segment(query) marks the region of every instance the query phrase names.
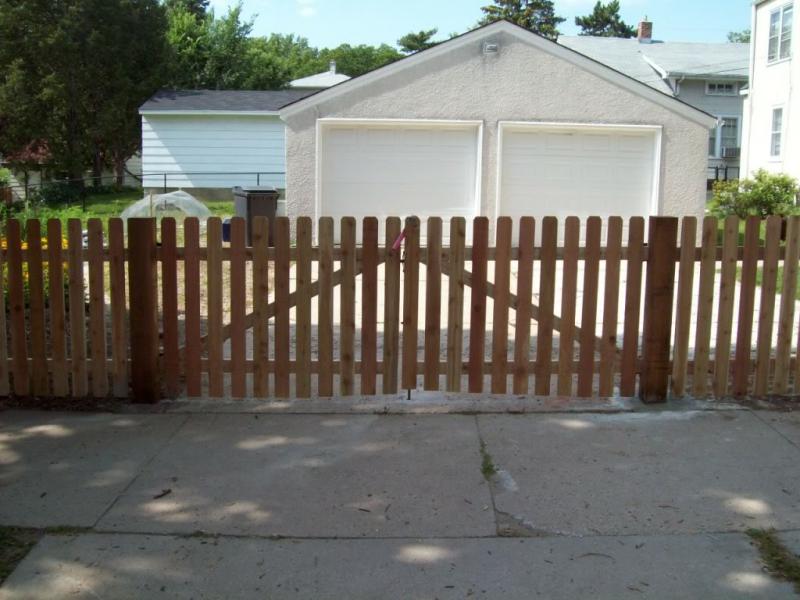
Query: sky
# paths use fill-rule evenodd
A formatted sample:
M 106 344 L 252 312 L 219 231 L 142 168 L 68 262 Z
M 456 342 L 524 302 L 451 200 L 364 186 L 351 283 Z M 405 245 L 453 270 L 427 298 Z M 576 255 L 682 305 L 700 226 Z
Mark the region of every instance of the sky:
M 462 33 L 474 27 L 481 14 L 480 8 L 490 0 L 242 0 L 244 16 L 254 19 L 254 34 L 292 33 L 308 38 L 312 46 L 333 47 L 342 43 L 376 45 L 382 43 L 395 44 L 397 39 L 408 32 L 438 28 L 440 38 L 446 39 L 449 33 Z M 654 37 L 665 41 L 691 41 L 724 42 L 728 31 L 749 29 L 751 0 L 621 0 L 621 16 L 627 24 L 635 25 L 646 15 L 654 24 Z M 568 19 L 560 28 L 562 34 L 571 35 L 577 34 L 574 17 L 590 13 L 596 0 L 555 0 L 556 13 Z M 223 13 L 237 0 L 210 0 L 217 15 Z

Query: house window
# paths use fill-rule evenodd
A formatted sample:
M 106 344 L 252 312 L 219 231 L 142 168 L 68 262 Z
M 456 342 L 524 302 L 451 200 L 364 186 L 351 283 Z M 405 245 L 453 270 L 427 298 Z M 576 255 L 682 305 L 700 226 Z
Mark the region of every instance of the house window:
M 707 82 L 706 93 L 707 95 L 726 96 L 735 96 L 737 93 L 736 84 L 728 82 Z
M 710 132 L 709 141 L 709 156 L 715 158 L 737 158 L 739 145 L 739 119 L 736 117 L 725 117 L 721 119 L 721 124 Z
M 781 156 L 782 148 L 782 138 L 783 116 L 783 108 L 775 108 L 772 115 L 771 138 L 771 142 L 770 155 L 777 158 Z
M 788 5 L 776 10 L 770 14 L 770 26 L 768 56 L 768 62 L 772 63 L 781 60 L 790 58 L 791 54 L 791 47 L 793 12 L 793 5 Z

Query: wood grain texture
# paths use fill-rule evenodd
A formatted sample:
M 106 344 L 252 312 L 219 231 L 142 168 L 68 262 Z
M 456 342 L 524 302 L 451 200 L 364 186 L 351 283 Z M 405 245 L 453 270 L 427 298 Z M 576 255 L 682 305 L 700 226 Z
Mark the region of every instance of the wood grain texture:
M 8 366 L 8 346 L 7 337 L 8 335 L 6 313 L 6 293 L 7 289 L 6 278 L 7 271 L 5 253 L 0 251 L 0 398 L 9 396 L 11 389 L 11 385 L 10 374 Z
M 129 394 L 128 359 L 128 338 L 126 292 L 126 275 L 125 238 L 123 222 L 121 218 L 113 218 L 108 221 L 109 241 L 109 275 L 111 306 L 111 343 L 112 365 L 111 369 L 112 387 L 112 393 L 115 398 L 126 398 Z
M 558 238 L 558 220 L 554 217 L 545 217 L 542 222 L 542 242 L 540 264 L 539 317 L 537 324 L 537 339 L 535 385 L 535 394 L 545 396 L 550 394 L 551 386 L 551 371 L 553 340 L 554 312 L 554 300 L 556 285 L 556 261 Z
M 580 223 L 578 217 L 568 217 L 565 222 L 564 255 L 562 266 L 562 286 L 561 325 L 559 345 L 558 394 L 564 396 L 572 395 L 574 341 L 575 335 L 574 331 L 575 323 L 578 264 L 578 251 L 580 235 Z
M 415 390 L 417 385 L 417 358 L 419 290 L 420 222 L 417 217 L 408 217 L 405 222 L 405 229 L 406 233 L 403 296 L 403 323 L 402 346 L 403 359 L 402 364 L 402 387 L 407 390 Z
M 320 366 L 318 378 L 318 394 L 322 397 L 333 397 L 334 358 L 333 297 L 333 255 L 334 223 L 331 217 L 322 217 L 319 221 L 319 275 L 318 328 L 319 360 Z
M 492 334 L 492 348 L 491 390 L 493 394 L 505 394 L 507 389 L 508 342 L 510 281 L 511 249 L 513 223 L 510 217 L 499 217 L 496 222 L 496 249 L 494 265 L 494 292 Z
M 621 358 L 620 393 L 622 397 L 634 397 L 636 393 L 636 378 L 639 368 L 639 344 L 642 286 L 642 269 L 644 254 L 644 219 L 640 217 L 632 217 L 629 221 L 625 300 L 623 335 L 623 345 Z
M 448 392 L 459 392 L 461 388 L 461 380 L 463 357 L 464 275 L 466 224 L 464 217 L 452 217 L 450 224 L 450 239 L 448 263 L 448 310 L 447 333 L 447 357 L 446 388 Z
M 312 220 L 308 217 L 299 217 L 296 224 L 297 237 L 296 241 L 298 253 L 296 268 L 297 296 L 296 317 L 296 359 L 297 363 L 296 384 L 296 398 L 308 398 L 311 394 L 311 298 L 310 290 L 311 278 Z
M 69 219 L 68 224 L 69 310 L 71 390 L 72 395 L 77 398 L 86 397 L 88 393 L 88 380 L 86 364 L 87 352 L 86 345 L 84 272 L 83 265 L 83 244 L 82 225 L 80 219 Z
M 209 396 L 213 398 L 219 398 L 225 396 L 224 374 L 222 369 L 223 351 L 222 326 L 223 316 L 223 309 L 222 242 L 222 227 L 221 220 L 215 216 L 207 220 L 207 324 L 208 334 L 207 345 Z
M 770 365 L 777 284 L 778 264 L 780 256 L 781 231 L 783 219 L 779 216 L 771 216 L 766 220 L 765 243 L 765 255 L 763 264 L 756 351 L 756 374 L 754 384 L 754 395 L 762 396 L 767 394 L 769 390 Z
M 41 226 L 39 220 L 28 220 L 26 225 L 27 257 L 27 271 L 31 373 L 32 395 L 40 397 L 50 395 L 50 389 L 47 358 L 44 274 Z
M 800 260 L 800 217 L 788 217 L 787 222 L 787 233 L 783 259 L 783 283 L 781 291 L 780 313 L 778 323 L 778 333 L 775 351 L 776 356 L 773 385 L 773 393 L 782 395 L 787 392 L 790 369 L 792 337 L 794 325 L 797 283 L 798 277 L 798 260 Z
M 607 224 L 607 237 L 605 259 L 605 277 L 602 334 L 600 348 L 600 361 L 598 393 L 600 397 L 609 397 L 614 395 L 614 381 L 617 352 L 617 334 L 619 314 L 621 255 L 623 227 L 623 220 L 619 217 L 609 217 Z
M 695 267 L 695 243 L 697 232 L 697 217 L 684 217 L 681 225 L 680 258 L 678 279 L 675 333 L 674 338 L 673 351 L 672 390 L 674 396 L 681 397 L 685 394 L 686 388 L 687 367 L 692 320 L 693 292 Z
M 738 321 L 737 326 L 736 349 L 734 357 L 733 392 L 734 396 L 742 396 L 748 394 L 750 377 L 752 368 L 751 351 L 755 304 L 756 280 L 758 265 L 758 255 L 760 240 L 761 218 L 756 216 L 750 216 L 745 222 L 744 257 L 741 269 L 741 273 Z
M 693 395 L 697 397 L 704 397 L 708 392 L 708 385 L 710 361 L 710 351 L 716 267 L 717 235 L 718 223 L 715 217 L 705 217 L 703 223 L 699 283 L 697 307 L 693 383 Z
M 488 244 L 489 226 L 488 217 L 475 217 L 473 224 L 473 242 L 471 268 L 472 273 L 468 376 L 468 392 L 473 393 L 483 393 L 484 375 L 486 320 Z
M 378 248 L 379 226 L 377 218 L 367 217 L 362 220 L 362 246 L 363 250 L 362 261 L 361 316 L 361 358 L 360 391 L 362 395 L 373 395 L 377 393 L 377 358 L 378 264 Z
M 354 392 L 355 370 L 355 285 L 356 259 L 356 220 L 351 217 L 344 217 L 341 221 L 341 244 L 342 256 L 341 265 L 342 275 L 340 307 L 340 396 L 351 396 Z
M 714 391 L 715 396 L 720 397 L 725 396 L 728 392 L 733 315 L 736 285 L 737 255 L 739 224 L 739 218 L 732 216 L 725 219 L 723 242 L 723 252 L 719 292 L 718 319 L 715 352 Z
M 184 220 L 184 233 L 185 323 L 185 337 L 184 370 L 186 381 L 186 392 L 189 397 L 199 397 L 202 393 L 202 376 L 201 357 L 202 353 L 201 332 L 201 296 L 200 273 L 200 245 L 199 220 L 195 217 L 191 217 Z
M 51 357 L 50 371 L 52 376 L 52 392 L 54 397 L 61 398 L 66 397 L 69 393 L 69 372 L 67 358 L 65 283 L 64 274 L 63 238 L 61 221 L 57 219 L 49 219 L 47 226 L 48 247 L 47 252 L 48 259 L 49 309 L 49 325 Z M 0 325 L 0 337 L 3 337 L 0 346 L 5 343 L 5 329 Z M 0 322 L 4 317 L 4 310 L 0 299 Z M 0 381 L 2 371 L 6 365 L 1 365 L 0 370 Z M 2 363 L 2 350 L 0 350 L 0 363 Z M 127 396 L 127 387 L 123 396 Z M 123 312 L 123 319 L 128 315 Z M 127 335 L 124 340 L 127 346 Z M 0 296 L 4 295 L 0 289 Z
M 162 327 L 162 361 L 165 393 L 168 398 L 175 398 L 181 393 L 180 376 L 180 368 L 178 310 L 177 237 L 176 222 L 174 218 L 168 217 L 161 220 L 161 281 L 162 303 L 161 309 Z
M 236 217 L 231 220 L 230 227 L 230 303 L 231 325 L 230 354 L 233 366 L 230 393 L 233 398 L 243 398 L 247 396 L 247 376 L 245 368 L 246 352 L 246 332 L 245 320 L 247 309 L 246 261 L 245 256 L 246 234 L 246 224 L 244 218 Z
M 513 394 L 527 395 L 529 390 L 529 373 L 531 341 L 530 337 L 531 329 L 533 281 L 533 260 L 535 240 L 535 220 L 531 217 L 521 217 L 519 228 L 519 255 L 517 267 L 517 294 L 518 302 L 516 310 L 514 341 Z
M 289 300 L 290 288 L 290 224 L 287 217 L 277 217 L 275 223 L 274 233 L 275 237 L 275 354 L 275 396 L 281 398 L 288 398 L 290 394 L 290 304 Z
M 89 316 L 90 345 L 92 362 L 91 371 L 92 395 L 96 398 L 105 398 L 108 394 L 108 379 L 106 365 L 107 354 L 106 349 L 106 331 L 104 246 L 102 222 L 98 219 L 89 219 L 88 224 Z
M 21 225 L 17 219 L 10 219 L 6 227 L 8 274 L 8 306 L 11 337 L 10 335 L 12 359 L 13 391 L 17 396 L 26 397 L 30 395 L 30 373 L 28 363 L 28 346 L 27 341 L 24 290 Z
M 438 391 L 440 384 L 440 374 L 439 370 L 441 339 L 441 319 L 442 231 L 442 219 L 438 217 L 430 217 L 427 221 L 426 233 L 427 237 L 426 286 L 424 348 L 424 389 L 428 391 Z
M 401 253 L 391 249 L 401 232 L 400 218 L 391 217 L 386 219 L 385 225 L 386 229 L 385 248 L 386 258 L 385 263 L 384 338 L 382 394 L 392 394 L 398 391 L 399 334 L 400 314 L 400 267 Z
M 591 217 L 587 220 L 584 268 L 583 299 L 581 317 L 581 326 L 577 391 L 579 397 L 587 398 L 593 396 L 594 380 L 595 330 L 597 319 L 600 252 L 601 245 L 602 221 L 599 217 Z
M 269 220 L 265 217 L 255 217 L 252 224 L 253 270 L 253 311 L 254 315 L 253 336 L 253 354 L 254 358 L 253 395 L 259 398 L 269 397 L 269 320 L 266 309 L 269 302 L 269 261 L 268 257 L 269 243 Z

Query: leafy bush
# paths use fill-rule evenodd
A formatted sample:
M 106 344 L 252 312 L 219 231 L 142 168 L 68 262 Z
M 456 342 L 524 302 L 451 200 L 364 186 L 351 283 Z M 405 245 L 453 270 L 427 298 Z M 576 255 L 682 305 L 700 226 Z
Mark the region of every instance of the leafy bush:
M 67 205 L 80 202 L 85 192 L 79 188 L 68 183 L 58 182 L 44 184 L 32 192 L 29 199 L 32 204 L 51 205 L 49 206 Z
M 714 183 L 710 212 L 721 218 L 733 215 L 743 218 L 754 215 L 763 218 L 773 215 L 791 215 L 800 213 L 796 204 L 800 188 L 796 180 L 785 174 L 772 174 L 762 169 L 755 173 L 753 178 L 739 181 L 718 181 Z
M 10 181 L 11 174 L 9 170 L 4 168 L 0 168 L 0 187 L 7 186 Z

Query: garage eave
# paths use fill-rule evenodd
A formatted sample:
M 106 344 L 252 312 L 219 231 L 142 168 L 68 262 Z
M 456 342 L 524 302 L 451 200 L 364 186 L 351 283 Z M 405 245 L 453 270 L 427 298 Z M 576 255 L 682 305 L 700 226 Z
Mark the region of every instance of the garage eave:
M 236 111 L 214 110 L 145 110 L 138 111 L 141 116 L 267 116 L 280 117 L 279 111 Z

